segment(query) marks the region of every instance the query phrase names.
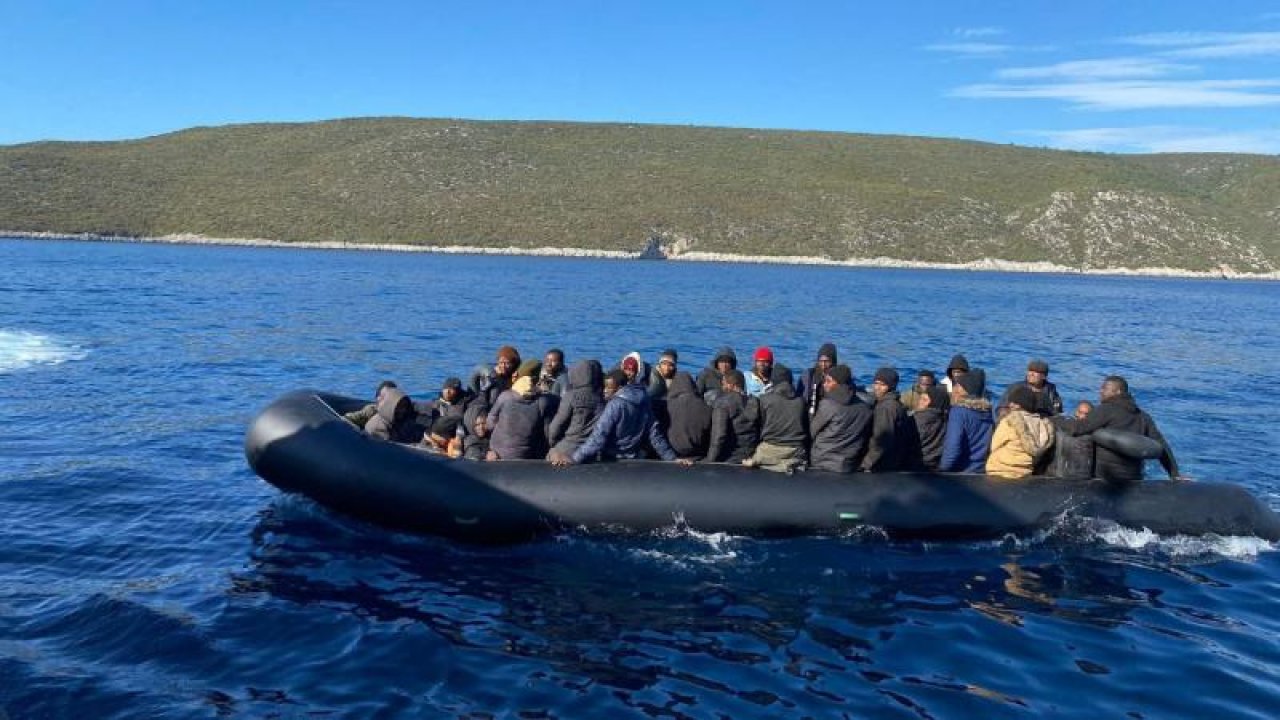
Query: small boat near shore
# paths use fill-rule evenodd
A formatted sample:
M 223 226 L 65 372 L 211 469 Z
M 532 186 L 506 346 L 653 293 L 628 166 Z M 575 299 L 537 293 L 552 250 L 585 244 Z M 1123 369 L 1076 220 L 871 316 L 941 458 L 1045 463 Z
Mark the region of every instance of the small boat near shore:
M 1280 540 L 1280 516 L 1241 487 L 1234 484 L 1149 482 L 1122 487 L 1099 479 L 1043 477 L 1012 481 L 973 475 L 919 472 L 839 474 L 817 471 L 787 475 L 718 463 L 702 463 L 686 468 L 660 461 L 629 461 L 556 468 L 543 461 L 479 462 L 449 459 L 418 448 L 372 439 L 342 419 L 341 413 L 361 406 L 366 401 L 322 392 L 301 390 L 280 397 L 257 415 L 246 432 L 245 451 L 249 465 L 259 476 L 282 491 L 302 494 L 326 507 L 387 528 L 482 543 L 514 543 L 569 530 L 615 533 L 644 533 L 681 524 L 697 531 L 762 536 L 845 534 L 871 526 L 896 539 L 979 539 L 1031 533 L 1051 527 L 1065 516 L 1096 518 L 1161 534 L 1254 536 L 1271 541 Z

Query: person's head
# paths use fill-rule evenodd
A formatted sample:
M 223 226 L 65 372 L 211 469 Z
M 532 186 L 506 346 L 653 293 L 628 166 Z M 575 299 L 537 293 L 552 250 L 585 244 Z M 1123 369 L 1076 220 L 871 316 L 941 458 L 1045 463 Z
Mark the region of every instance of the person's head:
M 1100 399 L 1105 401 L 1111 398 L 1120 396 L 1128 393 L 1128 387 L 1127 382 L 1123 377 L 1116 375 L 1112 375 L 1105 378 L 1100 389 Z
M 923 394 L 936 385 L 936 376 L 934 371 L 925 369 L 927 370 L 920 370 L 917 375 L 916 388 Z
M 840 386 L 849 387 L 853 378 L 849 367 L 845 365 L 835 365 L 826 372 L 823 383 L 823 387 L 825 391 L 829 392 Z
M 1046 361 L 1039 359 L 1033 359 L 1028 364 L 1026 374 L 1026 383 L 1037 390 L 1044 388 L 1049 371 L 1049 366 Z
M 923 409 L 932 408 L 944 413 L 950 408 L 950 397 L 943 387 L 935 386 L 923 392 L 917 394 L 917 411 Z M 921 396 L 928 398 L 926 404 L 922 406 L 918 403 Z
M 762 346 L 756 349 L 753 355 L 753 370 L 757 376 L 766 380 L 770 377 L 774 363 L 774 356 L 770 348 Z
M 820 347 L 815 360 L 815 368 L 825 375 L 838 361 L 838 357 L 836 347 L 833 343 L 825 343 Z
M 728 371 L 736 368 L 737 363 L 736 356 L 731 349 L 726 347 L 721 349 L 714 358 L 714 365 L 717 371 L 723 375 Z
M 499 348 L 495 361 L 494 371 L 497 376 L 509 378 L 521 363 L 521 359 L 518 351 L 513 346 L 505 345 Z
M 563 351 L 557 348 L 553 348 L 545 352 L 542 369 L 542 373 L 549 376 L 556 376 L 564 369 L 564 355 Z
M 678 354 L 676 350 L 672 349 L 668 349 L 663 351 L 656 366 L 658 374 L 665 380 L 670 380 L 674 378 L 678 370 Z
M 957 400 L 966 397 L 981 398 L 985 392 L 985 371 L 980 368 L 973 368 L 954 377 L 952 393 Z
M 895 369 L 888 367 L 881 367 L 875 372 L 873 382 L 873 392 L 876 398 L 880 398 L 892 391 L 896 390 L 899 380 L 899 375 Z
M 474 418 L 472 426 L 472 430 L 477 437 L 484 438 L 487 434 L 487 414 L 484 412 L 477 412 Z
M 621 361 L 620 369 L 625 376 L 625 383 L 635 382 L 639 374 L 639 360 L 630 354 Z
M 742 372 L 736 369 L 730 369 L 722 375 L 722 390 L 727 393 L 742 392 L 745 385 L 745 378 Z
M 432 424 L 429 435 L 430 440 L 438 447 L 445 447 L 457 434 L 460 422 L 458 418 L 450 416 L 437 418 Z
M 397 384 L 393 381 L 389 380 L 383 380 L 377 387 L 375 393 L 375 403 L 381 400 L 387 390 L 397 388 Z
M 462 384 L 460 378 L 454 377 L 449 377 L 442 384 L 440 395 L 443 400 L 450 403 L 455 402 L 461 394 L 461 390 Z
M 624 386 L 629 382 L 628 378 L 623 370 L 618 369 L 610 371 L 605 377 L 603 393 L 606 400 L 611 398 Z
M 949 362 L 946 372 L 947 377 L 954 381 L 957 377 L 970 371 L 970 366 L 967 360 L 963 354 L 955 354 Z
M 1034 391 L 1026 385 L 1016 385 L 1009 389 L 1007 400 L 1010 410 L 1020 410 L 1029 412 L 1034 411 L 1036 404 L 1036 400 Z
M 1092 403 L 1086 400 L 1078 403 L 1075 409 L 1074 416 L 1077 420 L 1084 420 L 1089 414 L 1092 411 L 1093 407 Z

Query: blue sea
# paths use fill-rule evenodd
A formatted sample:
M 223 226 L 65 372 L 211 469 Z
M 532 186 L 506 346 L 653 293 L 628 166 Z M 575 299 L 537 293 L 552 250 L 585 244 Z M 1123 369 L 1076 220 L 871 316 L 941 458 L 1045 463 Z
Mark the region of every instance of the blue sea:
M 0 718 L 963 718 L 1273 718 L 1280 714 L 1280 555 L 1271 543 L 1248 537 L 1169 537 L 1097 523 L 1072 522 L 1033 537 L 978 543 L 891 543 L 878 536 L 769 540 L 702 534 L 684 527 L 631 539 L 570 535 L 503 549 L 386 532 L 277 491 L 247 469 L 242 435 L 255 412 L 289 389 L 313 387 L 367 397 L 385 377 L 423 398 L 509 342 L 531 357 L 558 345 L 570 360 L 678 348 L 683 369 L 696 370 L 724 343 L 744 355 L 765 344 L 790 367 L 808 367 L 820 343 L 832 341 L 863 383 L 879 365 L 940 369 L 959 351 L 998 385 L 1021 378 L 1028 357 L 1044 357 L 1067 403 L 1094 397 L 1104 374 L 1121 373 L 1170 440 L 1186 474 L 1241 485 L 1280 509 L 1279 284 L 1253 282 L 468 256 L 0 239 Z

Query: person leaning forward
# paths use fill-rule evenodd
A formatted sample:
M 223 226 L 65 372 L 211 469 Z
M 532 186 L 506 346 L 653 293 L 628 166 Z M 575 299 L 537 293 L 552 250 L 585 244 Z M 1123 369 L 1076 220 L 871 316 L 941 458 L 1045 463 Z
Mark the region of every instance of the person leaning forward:
M 1181 475 L 1170 446 L 1150 416 L 1139 408 L 1131 394 L 1126 380 L 1120 376 L 1112 375 L 1104 379 L 1099 392 L 1100 401 L 1083 420 L 1065 419 L 1057 421 L 1062 430 L 1073 436 L 1088 435 L 1104 427 L 1136 433 L 1158 441 L 1162 447 L 1162 454 L 1159 460 L 1171 480 L 1188 480 Z M 1095 471 L 1098 477 L 1115 482 L 1134 483 L 1141 481 L 1143 476 L 1143 460 L 1123 456 L 1099 445 L 1096 446 Z

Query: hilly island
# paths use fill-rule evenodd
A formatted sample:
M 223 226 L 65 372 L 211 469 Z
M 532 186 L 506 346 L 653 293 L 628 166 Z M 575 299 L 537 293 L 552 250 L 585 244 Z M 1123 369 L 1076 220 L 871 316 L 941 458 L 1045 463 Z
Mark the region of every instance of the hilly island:
M 261 124 L 198 128 L 137 140 L 106 142 L 44 142 L 0 147 L 0 232 L 130 237 L 255 238 L 288 243 L 537 249 L 636 252 L 652 237 L 667 257 L 858 260 L 959 264 L 988 260 L 1046 264 L 1081 271 L 1163 268 L 1198 272 L 1275 274 L 1280 267 L 1280 157 L 1236 154 L 1121 155 L 1062 151 L 954 140 L 837 133 L 645 125 L 370 118 L 295 124 Z

